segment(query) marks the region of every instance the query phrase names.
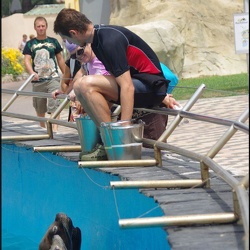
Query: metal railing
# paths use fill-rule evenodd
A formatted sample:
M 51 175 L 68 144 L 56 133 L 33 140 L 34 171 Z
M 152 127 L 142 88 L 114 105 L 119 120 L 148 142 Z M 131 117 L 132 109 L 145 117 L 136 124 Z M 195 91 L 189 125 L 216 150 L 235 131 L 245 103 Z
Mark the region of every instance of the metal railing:
M 173 216 L 167 216 L 151 218 L 123 219 L 118 220 L 121 228 L 136 227 L 147 227 L 180 225 L 222 223 L 226 223 L 238 221 L 243 224 L 245 235 L 244 239 L 245 243 L 245 249 L 249 249 L 249 198 L 247 190 L 249 187 L 249 173 L 239 181 L 215 162 L 213 159 L 233 136 L 238 130 L 248 135 L 249 133 L 249 127 L 243 123 L 249 118 L 249 113 L 248 106 L 237 121 L 195 114 L 189 111 L 201 95 L 205 89 L 205 85 L 203 83 L 181 110 L 173 110 L 164 108 L 146 109 L 138 109 L 149 112 L 175 116 L 174 120 L 169 124 L 164 132 L 158 140 L 153 140 L 142 138 L 143 143 L 153 146 L 155 159 L 96 161 L 79 161 L 77 166 L 91 168 L 124 167 L 132 167 L 139 166 L 144 167 L 157 166 L 162 167 L 162 150 L 167 150 L 199 162 L 201 179 L 179 180 L 119 181 L 109 182 L 112 188 L 181 188 L 194 187 L 203 187 L 210 188 L 209 170 L 213 170 L 216 175 L 228 184 L 232 189 L 233 207 L 234 211 L 230 213 L 204 214 Z M 190 151 L 170 144 L 165 142 L 184 118 L 227 126 L 228 129 L 209 150 L 205 155 Z M 44 118 L 8 112 L 6 111 L 17 98 L 22 95 L 50 98 L 51 94 L 31 92 L 24 92 L 23 90 L 34 76 L 32 74 L 20 88 L 16 91 L 2 89 L 2 93 L 14 94 L 7 104 L 2 108 L 2 116 L 12 117 L 22 119 L 36 121 L 43 121 L 47 123 L 47 135 L 2 136 L 2 142 L 7 141 L 30 140 L 53 138 L 52 123 L 77 129 L 76 124 L 55 119 L 61 112 L 69 102 L 69 97 L 65 95 L 58 98 L 64 99 L 51 118 Z M 74 145 L 64 146 L 34 147 L 34 151 L 81 151 L 81 147 Z M 115 112 L 119 113 L 119 107 Z
M 63 100 L 52 116 L 48 118 L 44 117 L 31 116 L 31 115 L 18 114 L 14 112 L 8 112 L 6 111 L 14 102 L 19 96 L 27 96 L 47 98 L 52 98 L 51 94 L 39 92 L 26 92 L 22 90 L 31 82 L 31 81 L 35 74 L 31 74 L 24 83 L 18 90 L 14 90 L 2 89 L 2 93 L 11 94 L 13 94 L 12 98 L 8 101 L 6 105 L 2 108 L 2 116 L 10 117 L 28 120 L 41 122 L 45 122 L 47 125 L 47 134 L 45 135 L 37 134 L 39 135 L 13 136 L 8 136 L 2 137 L 2 141 L 17 140 L 31 140 L 53 138 L 52 124 L 57 124 L 63 126 L 77 129 L 76 124 L 65 121 L 60 120 L 56 118 L 68 104 L 70 101 L 70 99 L 68 95 L 60 95 L 56 98 L 60 99 L 64 99 Z

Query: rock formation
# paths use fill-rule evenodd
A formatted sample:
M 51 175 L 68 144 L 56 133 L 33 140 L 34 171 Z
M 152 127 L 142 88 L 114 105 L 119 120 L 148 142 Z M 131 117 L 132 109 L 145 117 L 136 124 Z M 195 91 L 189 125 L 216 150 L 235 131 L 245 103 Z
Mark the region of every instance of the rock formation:
M 244 13 L 244 0 L 194 0 L 190 1 L 186 0 L 139 0 L 110 0 L 111 9 L 110 24 L 114 24 L 126 26 L 142 37 L 156 52 L 161 60 L 180 77 L 185 78 L 213 75 L 225 75 L 236 74 L 248 71 L 247 66 L 247 58 L 246 54 L 236 54 L 234 42 L 234 29 L 233 18 L 235 13 Z

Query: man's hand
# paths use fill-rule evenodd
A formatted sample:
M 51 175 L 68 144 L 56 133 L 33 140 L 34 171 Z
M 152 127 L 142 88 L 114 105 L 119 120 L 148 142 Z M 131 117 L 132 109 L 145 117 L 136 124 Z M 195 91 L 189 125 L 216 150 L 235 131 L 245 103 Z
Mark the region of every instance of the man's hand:
M 60 90 L 58 89 L 56 90 L 51 93 L 53 99 L 56 99 L 58 95 L 63 94 L 65 94 Z
M 39 77 L 37 73 L 35 72 L 31 73 L 34 74 L 33 79 L 32 77 L 32 81 L 39 81 Z

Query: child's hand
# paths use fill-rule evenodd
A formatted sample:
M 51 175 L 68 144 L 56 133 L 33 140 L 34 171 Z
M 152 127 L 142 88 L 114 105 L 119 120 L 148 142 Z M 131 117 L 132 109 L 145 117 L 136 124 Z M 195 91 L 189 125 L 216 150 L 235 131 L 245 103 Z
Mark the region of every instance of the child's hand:
M 171 109 L 176 109 L 176 107 L 179 108 L 183 107 L 174 99 L 172 94 L 167 94 L 167 96 L 165 98 L 166 102 L 166 106 Z

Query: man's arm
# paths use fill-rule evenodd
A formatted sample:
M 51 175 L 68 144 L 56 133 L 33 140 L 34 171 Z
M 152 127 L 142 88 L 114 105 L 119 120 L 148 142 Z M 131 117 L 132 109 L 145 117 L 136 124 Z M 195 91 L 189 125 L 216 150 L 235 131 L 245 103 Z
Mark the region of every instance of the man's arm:
M 63 93 L 67 93 L 67 94 L 72 90 L 70 89 L 69 91 L 70 80 L 71 82 L 70 73 L 70 69 L 65 63 L 64 72 L 64 73 L 61 80 L 61 89 Z
M 127 71 L 115 79 L 119 85 L 121 89 L 120 95 L 121 109 L 121 120 L 130 120 L 132 117 L 134 105 L 134 87 L 130 73 L 130 71 Z
M 57 63 L 62 73 L 63 75 L 64 73 L 65 65 L 65 61 L 63 57 L 63 56 L 61 51 L 60 53 L 56 54 Z
M 75 75 L 73 79 L 71 79 L 71 74 L 70 69 L 65 63 L 65 68 L 63 76 L 63 79 L 61 81 L 61 89 L 63 92 L 64 93 L 69 94 L 73 88 L 74 81 L 78 78 L 83 76 L 84 74 L 83 70 L 82 69 L 81 67 Z
M 35 74 L 32 80 L 38 81 L 39 79 L 39 77 L 37 73 L 33 70 L 31 60 L 32 62 L 31 56 L 29 54 L 25 54 L 24 57 L 24 64 L 26 68 L 26 70 L 29 75 L 34 74 Z

